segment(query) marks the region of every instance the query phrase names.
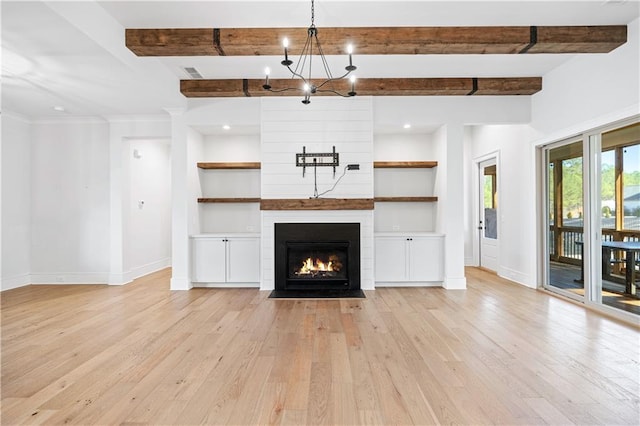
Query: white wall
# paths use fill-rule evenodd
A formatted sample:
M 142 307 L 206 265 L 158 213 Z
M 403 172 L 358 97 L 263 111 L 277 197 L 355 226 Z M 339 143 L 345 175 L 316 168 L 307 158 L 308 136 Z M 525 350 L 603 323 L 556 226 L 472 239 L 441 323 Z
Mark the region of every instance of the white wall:
M 407 122 L 412 123 L 413 128 L 425 124 L 442 125 L 446 123 L 485 124 L 522 123 L 529 122 L 531 115 L 531 102 L 529 96 L 435 96 L 413 97 L 388 97 L 382 96 L 373 98 L 374 114 L 374 121 L 376 128 L 392 126 L 396 128 Z
M 435 228 L 436 203 L 395 202 L 391 203 L 380 202 L 375 204 L 374 225 L 375 232 L 433 232 Z M 379 168 L 374 171 L 374 192 L 376 196 L 430 196 L 435 194 L 435 181 L 438 171 L 438 167 L 426 169 L 413 168 L 405 169 L 393 169 Z M 374 161 L 438 161 L 431 134 L 406 132 L 404 133 L 374 135 Z
M 608 54 L 590 54 L 578 55 L 550 72 L 543 77 L 543 90 L 532 97 L 532 110 L 531 125 L 538 133 L 538 138 L 548 138 L 552 134 L 557 134 L 557 138 L 567 137 L 573 133 L 587 130 L 579 124 L 596 120 L 602 116 L 606 116 L 618 110 L 631 108 L 638 112 L 640 92 L 640 20 L 637 19 L 628 25 L 628 42 Z
M 202 157 L 199 161 L 218 162 L 260 162 L 260 138 L 259 129 L 257 128 L 257 132 L 253 134 L 213 134 L 204 136 L 203 145 Z
M 31 164 L 31 135 L 30 124 L 26 119 L 3 112 L 1 120 L 2 134 L 1 154 L 2 210 L 1 222 L 2 236 L 2 283 L 0 289 L 4 290 L 29 284 L 31 268 Z
M 148 247 L 137 248 L 135 244 L 143 244 L 140 237 L 157 225 L 146 219 L 130 225 L 131 214 L 128 202 L 130 187 L 128 168 L 130 164 L 121 160 L 123 147 L 128 149 L 129 143 L 124 136 L 155 135 L 169 134 L 166 118 L 138 120 L 132 117 L 116 119 L 109 124 L 100 119 L 69 118 L 31 123 L 3 111 L 2 119 L 3 187 L 3 219 L 2 227 L 3 249 L 2 289 L 33 283 L 100 283 L 111 282 L 111 275 L 118 275 L 118 285 L 146 272 L 138 268 L 152 257 L 164 258 L 164 267 L 169 264 L 168 242 L 155 241 Z M 166 240 L 170 224 L 165 213 L 164 230 L 155 235 L 158 240 Z M 123 245 L 130 242 L 132 237 L 134 242 L 127 258 L 123 258 Z M 111 274 L 113 258 L 119 258 L 116 266 L 119 273 Z M 117 149 L 117 157 L 110 154 L 110 143 Z M 160 184 L 155 176 L 153 180 L 144 184 Z M 168 195 L 164 199 L 165 211 L 169 201 Z M 114 223 L 113 217 L 125 219 Z M 163 150 L 168 154 L 168 148 L 165 143 Z M 128 229 L 135 229 L 131 237 Z M 122 203 L 116 202 L 126 195 Z M 161 255 L 154 251 L 165 251 Z M 122 170 L 123 163 L 127 170 Z
M 304 146 L 307 153 L 324 153 L 331 152 L 334 145 L 340 157 L 340 165 L 336 170 L 335 178 L 331 167 L 317 167 L 318 192 L 323 192 L 331 188 L 349 163 L 360 164 L 360 170 L 348 171 L 335 190 L 326 195 L 330 198 L 371 198 L 373 194 L 373 166 L 372 101 L 368 96 L 354 99 L 330 98 L 321 98 L 313 99 L 310 105 L 301 105 L 299 98 L 263 98 L 261 118 L 262 122 L 261 153 L 262 165 L 261 176 L 262 198 L 306 198 L 314 196 L 314 167 L 307 167 L 303 178 L 303 167 L 296 167 L 296 153 L 302 153 Z
M 33 124 L 32 140 L 31 199 L 32 214 L 31 219 L 31 267 L 32 283 L 104 283 L 108 281 L 109 261 L 109 188 L 109 125 L 104 121 L 87 119 L 69 122 L 37 122 Z
M 125 148 L 126 154 L 129 158 L 129 186 L 128 221 L 124 244 L 125 264 L 125 270 L 129 272 L 132 279 L 166 267 L 170 266 L 171 248 L 171 188 L 170 145 L 168 140 L 132 140 Z
M 171 123 L 167 115 L 156 115 L 152 116 L 117 116 L 109 117 L 110 170 L 109 174 L 110 196 L 110 263 L 109 284 L 118 285 L 129 283 L 137 276 L 153 269 L 161 267 L 162 262 L 142 269 L 132 257 L 129 248 L 131 224 L 131 169 L 133 160 L 130 149 L 132 141 L 141 140 L 169 140 L 171 136 Z M 168 266 L 166 260 L 163 265 Z
M 479 266 L 476 257 L 477 253 L 476 242 L 477 227 L 478 225 L 477 218 L 477 200 L 474 193 L 475 189 L 475 185 L 474 180 L 477 173 L 474 169 L 473 157 L 474 153 L 473 151 L 472 126 L 465 126 L 464 133 L 464 151 L 463 156 L 464 172 L 465 203 L 463 229 L 464 229 L 464 260 L 465 266 Z
M 438 197 L 438 202 L 436 205 L 436 213 L 434 222 L 434 228 L 436 232 L 444 234 L 446 232 L 445 219 L 445 208 L 447 197 L 447 181 L 446 176 L 447 172 L 446 149 L 446 139 L 447 137 L 446 126 L 441 126 L 432 134 L 432 138 L 434 146 L 434 158 L 438 158 L 438 172 L 435 177 L 434 182 L 435 193 Z
M 187 157 L 186 170 L 187 184 L 186 188 L 188 211 L 188 235 L 193 235 L 198 234 L 202 231 L 201 228 L 200 214 L 199 210 L 200 206 L 196 199 L 204 196 L 202 192 L 201 183 L 199 177 L 199 170 L 197 167 L 197 162 L 200 162 L 203 157 L 203 146 L 204 138 L 200 133 L 192 129 L 188 129 L 187 134 Z
M 443 287 L 449 289 L 466 289 L 466 283 L 464 264 L 464 235 L 463 231 L 465 202 L 464 189 L 464 127 L 461 123 L 451 122 L 436 132 L 439 153 L 438 180 L 436 184 L 438 197 L 438 210 L 439 232 L 445 235 L 445 249 L 444 280 Z
M 206 233 L 222 233 L 260 232 L 260 208 L 258 203 L 203 203 L 199 205 L 201 232 Z M 260 181 L 261 169 L 251 169 L 247 170 L 198 170 L 203 197 L 244 197 L 259 198 L 261 190 Z M 198 161 L 217 162 L 260 162 L 260 134 L 237 135 L 219 134 L 204 136 L 202 156 Z
M 467 136 L 470 140 L 470 153 L 467 158 L 466 170 L 473 174 L 472 179 L 467 179 L 467 199 L 469 208 L 473 213 L 465 221 L 465 253 L 477 253 L 477 232 L 472 224 L 476 224 L 478 220 L 477 208 L 478 198 L 476 194 L 478 182 L 477 173 L 477 162 L 480 158 L 495 154 L 499 157 L 498 168 L 498 197 L 499 261 L 497 273 L 504 277 L 531 287 L 535 287 L 536 243 L 535 222 L 536 197 L 532 191 L 535 185 L 535 164 L 534 151 L 528 148 L 533 132 L 528 125 L 481 125 L 468 127 Z

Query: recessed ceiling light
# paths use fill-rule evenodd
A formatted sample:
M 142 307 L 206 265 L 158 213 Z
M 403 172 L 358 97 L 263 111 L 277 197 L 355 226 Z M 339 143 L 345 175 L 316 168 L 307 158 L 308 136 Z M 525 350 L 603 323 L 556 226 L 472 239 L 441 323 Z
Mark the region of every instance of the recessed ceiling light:
M 53 110 L 60 112 L 64 112 L 65 110 L 66 109 L 62 106 L 53 106 Z
M 411 128 L 411 124 L 409 123 L 405 123 L 407 124 L 404 124 L 403 128 L 405 129 L 409 129 Z
M 222 126 L 223 130 L 230 130 L 230 126 L 225 124 L 225 125 Z

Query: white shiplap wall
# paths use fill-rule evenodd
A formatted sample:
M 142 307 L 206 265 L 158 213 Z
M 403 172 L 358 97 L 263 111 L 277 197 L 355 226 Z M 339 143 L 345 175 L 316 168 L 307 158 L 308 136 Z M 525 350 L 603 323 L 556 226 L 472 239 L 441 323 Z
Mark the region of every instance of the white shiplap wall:
M 314 186 L 313 168 L 307 168 L 305 178 L 302 177 L 302 168 L 295 166 L 296 153 L 302 153 L 304 145 L 307 153 L 318 153 L 331 152 L 334 145 L 340 157 L 340 165 L 337 169 L 334 180 L 332 167 L 317 167 L 318 191 L 322 192 L 332 187 L 336 180 L 343 172 L 346 164 L 360 164 L 361 168 L 357 171 L 348 171 L 335 190 L 326 195 L 331 198 L 369 198 L 373 196 L 373 169 L 372 102 L 370 97 L 347 99 L 332 97 L 314 97 L 310 105 L 303 105 L 297 97 L 286 98 L 263 98 L 261 117 L 261 154 L 262 168 L 261 172 L 262 198 L 305 198 L 313 196 Z
M 314 97 L 310 105 L 303 105 L 297 97 L 281 98 L 261 98 L 261 197 L 270 199 L 285 198 L 310 198 L 314 192 L 314 168 L 307 168 L 305 177 L 302 176 L 302 168 L 295 166 L 296 153 L 301 153 L 305 145 L 307 153 L 331 152 L 334 145 L 340 157 L 340 165 L 334 179 L 332 167 L 317 167 L 318 192 L 322 192 L 331 188 L 344 171 L 347 164 L 360 164 L 360 170 L 348 171 L 334 190 L 327 194 L 325 198 L 373 198 L 373 122 L 372 99 L 367 97 L 348 99 L 332 97 Z M 274 223 L 356 222 L 361 224 L 361 285 L 363 289 L 374 289 L 373 260 L 373 211 L 348 211 L 263 211 L 262 216 L 262 269 L 261 290 L 270 290 L 274 288 Z

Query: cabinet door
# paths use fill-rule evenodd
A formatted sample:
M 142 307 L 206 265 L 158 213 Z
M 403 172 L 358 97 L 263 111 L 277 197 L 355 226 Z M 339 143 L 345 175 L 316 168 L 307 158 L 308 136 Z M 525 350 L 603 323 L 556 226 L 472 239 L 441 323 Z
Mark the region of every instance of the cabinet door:
M 225 240 L 221 237 L 219 238 L 199 238 L 193 240 L 193 248 L 192 252 L 193 260 L 193 276 L 192 281 L 197 282 L 225 282 Z
M 412 237 L 410 243 L 409 266 L 409 275 L 410 281 L 443 281 L 443 242 L 442 238 L 424 237 Z
M 240 283 L 252 283 L 260 281 L 260 242 L 259 238 L 229 238 L 227 244 L 227 282 Z
M 375 280 L 382 282 L 405 281 L 408 279 L 407 270 L 407 258 L 406 253 L 407 239 L 403 237 L 386 237 L 375 239 Z

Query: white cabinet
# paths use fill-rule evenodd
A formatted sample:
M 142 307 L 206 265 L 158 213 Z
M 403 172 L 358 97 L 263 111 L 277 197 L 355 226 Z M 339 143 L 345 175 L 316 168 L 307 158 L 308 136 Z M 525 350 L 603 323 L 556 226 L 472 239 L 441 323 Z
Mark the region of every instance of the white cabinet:
M 374 237 L 375 247 L 375 278 L 376 282 L 383 281 L 406 281 L 408 276 L 407 269 L 407 260 L 408 242 L 406 238 L 402 237 Z
M 226 270 L 227 274 L 226 281 L 233 283 L 253 282 L 258 283 L 260 280 L 260 240 L 257 236 L 253 238 L 227 238 L 226 244 L 227 256 Z
M 237 235 L 229 234 L 204 234 L 191 237 L 192 254 L 192 281 L 196 283 L 229 284 L 251 284 L 258 285 L 260 280 L 260 237 L 256 234 Z
M 192 281 L 197 282 L 226 282 L 226 242 L 223 237 L 213 238 L 196 238 L 192 239 Z
M 387 283 L 409 283 L 442 282 L 444 278 L 443 274 L 444 262 L 443 249 L 444 238 L 441 234 L 425 233 L 399 234 L 392 233 L 378 234 L 374 237 L 375 249 L 375 275 L 376 285 Z
M 443 251 L 444 249 L 442 237 L 418 237 L 409 237 L 408 263 L 409 265 L 409 279 L 412 281 L 443 281 Z

